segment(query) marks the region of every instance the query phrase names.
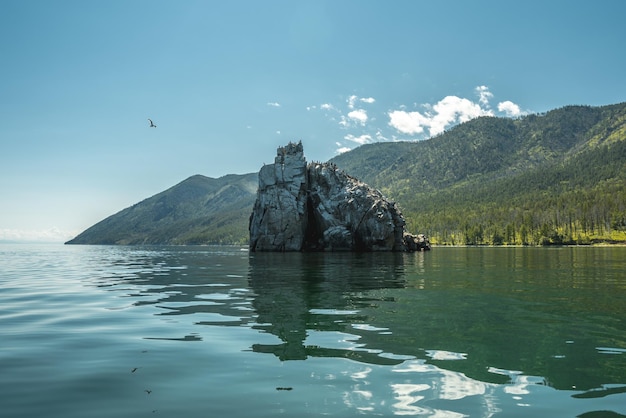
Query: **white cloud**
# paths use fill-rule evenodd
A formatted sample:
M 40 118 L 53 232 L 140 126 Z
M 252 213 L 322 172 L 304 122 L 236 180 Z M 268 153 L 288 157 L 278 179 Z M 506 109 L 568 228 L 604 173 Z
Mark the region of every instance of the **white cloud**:
M 267 105 L 273 107 L 279 107 L 281 106 L 280 103 L 276 102 L 268 102 Z
M 521 111 L 520 107 L 516 104 L 510 101 L 505 101 L 498 104 L 498 111 L 503 112 L 509 117 L 515 117 L 520 116 L 525 113 Z
M 0 240 L 5 241 L 28 242 L 64 242 L 69 240 L 76 236 L 80 232 L 72 231 L 63 231 L 53 226 L 52 228 L 44 230 L 29 230 L 7 229 L 0 229 Z
M 351 151 L 351 148 L 347 147 L 341 147 L 336 150 L 337 155 L 338 154 L 341 154 L 346 152 Z
M 362 125 L 363 125 L 367 122 L 368 118 L 367 112 L 365 110 L 361 109 L 357 109 L 350 112 L 347 115 L 350 119 L 360 123 Z
M 349 135 L 344 136 L 344 139 L 361 145 L 373 142 L 372 141 L 372 137 L 368 134 L 364 134 L 359 136 L 358 137 L 351 134 L 347 134 Z
M 343 145 L 343 144 L 339 142 L 335 142 L 335 145 L 337 146 L 337 150 L 336 148 L 335 153 L 340 154 L 350 151 L 351 151 L 351 148 Z
M 479 103 L 484 106 L 489 106 L 489 101 L 492 97 L 493 99 L 493 94 L 489 91 L 488 87 L 483 85 L 484 86 L 476 86 L 475 90 L 479 96 Z
M 351 95 L 347 100 L 349 110 L 350 109 L 354 109 L 355 104 L 358 99 L 359 98 L 355 95 Z
M 318 106 L 316 105 L 307 106 L 306 109 L 308 111 L 313 111 L 319 109 L 319 110 L 336 112 L 338 111 L 335 106 L 329 103 L 323 103 Z
M 467 99 L 449 95 L 432 107 L 436 113 L 431 120 L 430 131 L 430 135 L 436 135 L 443 132 L 448 125 L 455 123 L 463 123 L 480 116 L 492 115 L 491 110 L 482 109 L 480 105 L 473 102 Z
M 350 109 L 354 109 L 357 102 L 358 101 L 362 102 L 363 103 L 371 104 L 375 102 L 375 100 L 373 97 L 361 98 L 355 95 L 351 95 L 347 100 L 349 110 Z
M 389 124 L 401 133 L 410 134 L 420 134 L 424 132 L 424 127 L 429 125 L 428 118 L 418 112 L 409 112 L 402 110 L 396 110 L 388 113 L 390 120 Z
M 389 141 L 390 139 L 386 137 L 385 136 L 381 130 L 378 130 L 375 135 L 377 141 Z
M 481 107 L 480 104 L 472 102 L 468 99 L 455 96 L 447 96 L 433 106 L 426 105 L 427 112 L 421 113 L 416 111 L 410 112 L 399 110 L 388 112 L 390 120 L 389 125 L 404 134 L 414 135 L 423 133 L 427 129 L 430 136 L 441 134 L 449 125 L 466 122 L 474 118 L 481 116 L 494 115 L 490 109 Z
M 456 124 L 463 123 L 478 117 L 495 115 L 511 117 L 519 116 L 528 113 L 521 110 L 519 106 L 510 101 L 502 101 L 496 106 L 491 107 L 494 95 L 485 84 L 474 87 L 475 98 L 469 99 L 452 95 L 447 96 L 435 103 L 428 103 L 424 104 L 414 103 L 408 106 L 400 104 L 386 112 L 388 124 L 384 126 L 376 126 L 380 116 L 376 113 L 376 106 L 366 107 L 378 102 L 372 97 L 360 97 L 356 95 L 351 95 L 346 98 L 345 105 L 326 103 L 310 108 L 328 111 L 325 116 L 331 120 L 339 124 L 342 128 L 351 130 L 350 136 L 343 139 L 359 144 L 372 142 L 406 140 L 408 136 L 423 138 L 439 135 Z
M 347 107 L 335 105 L 327 102 L 319 105 L 320 106 L 314 105 L 306 107 L 308 111 L 319 109 L 325 111 L 325 116 L 331 120 L 336 122 L 344 128 L 352 128 L 358 126 L 364 126 L 370 119 L 368 112 L 365 109 L 359 108 L 355 105 L 362 103 L 367 104 L 375 103 L 377 101 L 372 97 L 359 98 L 357 95 L 351 95 L 346 99 Z

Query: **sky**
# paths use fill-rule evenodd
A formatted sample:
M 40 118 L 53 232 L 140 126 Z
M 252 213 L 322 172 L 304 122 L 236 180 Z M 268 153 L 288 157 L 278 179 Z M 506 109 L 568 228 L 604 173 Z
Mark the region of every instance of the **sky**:
M 426 140 L 457 124 L 479 116 L 519 117 L 569 105 L 606 105 L 626 101 L 625 0 L 572 1 L 568 0 L 485 1 L 417 0 L 180 1 L 146 0 L 0 0 L 0 240 L 64 242 L 101 220 L 199 173 L 210 177 L 257 172 L 264 163 L 272 163 L 278 146 L 301 140 L 308 161 L 324 161 L 363 144 L 381 141 Z M 148 117 L 158 126 L 151 129 Z

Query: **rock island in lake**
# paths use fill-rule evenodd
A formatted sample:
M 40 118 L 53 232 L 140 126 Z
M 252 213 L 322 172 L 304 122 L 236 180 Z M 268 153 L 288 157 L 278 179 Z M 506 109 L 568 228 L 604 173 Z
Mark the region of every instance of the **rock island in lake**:
M 274 163 L 262 166 L 258 176 L 259 183 L 255 202 L 249 224 L 251 251 L 417 251 L 431 249 L 428 240 L 424 235 L 414 235 L 406 231 L 406 222 L 397 204 L 384 197 L 381 192 L 350 176 L 331 163 L 306 163 L 302 143 L 291 143 L 278 148 Z

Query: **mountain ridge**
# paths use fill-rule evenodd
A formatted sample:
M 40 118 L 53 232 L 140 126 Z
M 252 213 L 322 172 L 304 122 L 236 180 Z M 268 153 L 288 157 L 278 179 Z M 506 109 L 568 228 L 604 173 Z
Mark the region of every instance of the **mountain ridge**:
M 202 244 L 207 242 L 207 231 L 210 231 L 210 243 L 234 243 L 247 233 L 247 225 L 237 227 L 242 216 L 248 216 L 255 198 L 257 178 L 256 173 L 239 175 L 231 174 L 215 179 L 201 175 L 194 175 L 160 193 L 139 202 L 95 224 L 71 240 L 66 244 L 95 244 L 118 245 L 147 244 Z
M 329 160 L 347 173 L 378 189 L 399 203 L 410 230 L 429 235 L 435 244 L 546 244 L 608 242 L 626 242 L 626 106 L 626 102 L 598 107 L 575 105 L 518 118 L 480 117 L 456 126 L 440 135 L 424 141 L 388 142 L 363 145 Z M 86 230 L 68 244 L 166 244 L 247 243 L 247 227 L 257 187 L 257 172 L 241 175 L 228 175 L 215 179 L 197 175 L 115 214 Z
M 625 242 L 626 168 L 626 102 L 602 107 L 568 106 L 541 114 L 515 119 L 483 117 L 458 125 L 442 135 L 421 143 L 401 143 L 402 152 L 386 152 L 393 144 L 384 143 L 368 145 L 356 149 L 354 155 L 334 157 L 333 162 L 397 199 L 408 219 L 409 227 L 429 234 L 434 244 L 580 244 L 598 242 Z M 370 161 L 375 161 L 382 169 L 367 170 Z

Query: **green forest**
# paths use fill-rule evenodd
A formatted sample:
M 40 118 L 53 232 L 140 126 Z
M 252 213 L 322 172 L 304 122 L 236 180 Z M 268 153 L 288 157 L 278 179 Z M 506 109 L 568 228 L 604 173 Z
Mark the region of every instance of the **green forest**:
M 425 233 L 435 245 L 548 245 L 608 243 L 626 243 L 626 104 L 596 108 L 585 106 L 570 106 L 540 115 L 531 115 L 518 119 L 484 117 L 462 124 L 435 138 L 418 143 L 372 144 L 336 158 L 336 164 L 382 191 L 397 201 L 403 210 L 409 231 Z

